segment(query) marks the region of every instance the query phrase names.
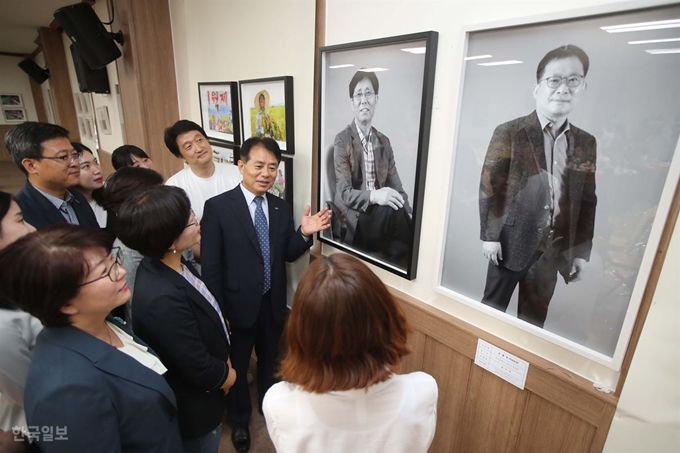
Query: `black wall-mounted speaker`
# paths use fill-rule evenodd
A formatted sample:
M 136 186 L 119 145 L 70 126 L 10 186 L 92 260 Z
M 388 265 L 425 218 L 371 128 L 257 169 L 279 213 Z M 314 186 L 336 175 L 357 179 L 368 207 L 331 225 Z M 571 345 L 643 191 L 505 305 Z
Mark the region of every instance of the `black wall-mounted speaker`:
M 123 43 L 122 32 L 116 34 L 108 32 L 92 8 L 88 3 L 78 3 L 55 10 L 54 17 L 73 43 L 77 51 L 88 66 L 92 69 L 101 69 L 122 55 L 120 50 L 113 40 Z
M 110 93 L 110 89 L 109 80 L 106 67 L 99 69 L 91 69 L 83 60 L 73 44 L 71 44 L 70 49 L 74 64 L 80 92 L 106 93 Z
M 18 65 L 27 75 L 37 83 L 41 84 L 47 80 L 50 76 L 49 71 L 40 67 L 34 60 L 30 59 L 25 59 L 18 63 Z

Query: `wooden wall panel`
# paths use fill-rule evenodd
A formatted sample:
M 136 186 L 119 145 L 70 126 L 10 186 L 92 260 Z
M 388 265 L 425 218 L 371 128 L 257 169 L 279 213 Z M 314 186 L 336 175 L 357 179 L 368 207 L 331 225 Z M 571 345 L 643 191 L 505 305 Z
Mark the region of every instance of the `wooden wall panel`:
M 40 46 L 43 50 L 47 66 L 50 71 L 50 87 L 51 87 L 55 113 L 57 123 L 68 130 L 70 139 L 74 141 L 80 141 L 80 139 L 77 116 L 64 47 L 61 30 L 45 27 L 40 27 L 39 32 Z
M 423 364 L 423 370 L 434 377 L 438 385 L 437 429 L 433 443 L 429 451 L 433 453 L 454 451 L 453 449 L 457 438 L 461 436 L 462 422 L 470 368 L 470 363 L 469 359 L 438 341 L 428 338 L 426 342 Z
M 471 365 L 469 384 L 465 400 L 465 408 L 462 420 L 461 436 L 457 439 L 455 451 L 465 452 L 510 453 L 515 452 L 527 396 L 527 392 L 523 391 L 492 374 L 477 366 Z M 485 433 L 481 437 L 478 433 Z
M 48 122 L 48 116 L 46 111 L 44 98 L 42 90 L 39 84 L 32 79 L 33 78 L 28 77 L 30 82 L 31 90 L 39 122 Z
M 423 363 L 425 352 L 426 339 L 428 338 L 421 331 L 415 331 L 409 335 L 408 342 L 412 349 L 412 353 L 403 360 L 401 368 L 403 373 L 410 373 L 408 372 L 423 370 Z
M 111 152 L 101 149 L 98 150 L 99 157 L 99 161 L 102 168 L 102 172 L 103 174 L 104 180 L 113 173 L 115 172 L 112 163 Z
M 182 168 L 182 161 L 174 157 L 164 145 L 163 136 L 164 130 L 179 119 L 179 113 L 169 6 L 168 0 L 117 0 L 115 20 L 112 27 L 115 31 L 122 30 L 125 38 L 125 44 L 122 48 L 123 56 L 117 61 L 117 65 L 127 143 L 136 145 L 145 150 L 152 159 L 157 170 L 167 178 Z
M 526 415 L 523 420 L 517 452 L 536 453 L 552 452 L 559 453 L 577 453 L 589 451 L 596 431 L 595 427 L 542 398 L 534 394 L 530 394 L 526 408 Z

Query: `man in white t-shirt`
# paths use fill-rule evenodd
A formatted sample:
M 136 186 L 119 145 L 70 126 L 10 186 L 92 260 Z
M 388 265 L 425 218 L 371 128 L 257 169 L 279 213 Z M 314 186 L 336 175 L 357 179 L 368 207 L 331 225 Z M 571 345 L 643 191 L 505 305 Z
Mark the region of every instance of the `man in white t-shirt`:
M 181 170 L 167 180 L 166 184 L 179 187 L 185 190 L 191 203 L 192 209 L 197 217 L 202 217 L 204 204 L 208 199 L 235 188 L 240 182 L 242 178 L 238 169 L 235 165 L 214 162 L 212 148 L 202 127 L 190 120 L 181 120 L 165 130 L 164 139 L 166 146 L 174 156 L 185 161 L 187 165 Z

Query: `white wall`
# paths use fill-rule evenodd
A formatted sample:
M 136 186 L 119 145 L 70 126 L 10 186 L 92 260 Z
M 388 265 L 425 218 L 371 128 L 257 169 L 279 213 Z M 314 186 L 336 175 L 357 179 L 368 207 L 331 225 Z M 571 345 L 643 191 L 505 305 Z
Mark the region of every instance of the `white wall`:
M 314 52 L 314 23 L 315 17 L 314 0 L 235 0 L 227 2 L 219 0 L 170 0 L 180 117 L 201 124 L 197 83 L 202 82 L 234 81 L 288 75 L 294 78 L 295 153 L 293 157 L 294 171 L 294 212 L 297 225 L 305 207 L 311 201 L 312 110 L 313 102 Z M 289 268 L 289 283 L 297 282 L 307 260 L 303 258 Z M 293 287 L 289 284 L 289 297 Z
M 437 257 L 442 246 L 447 200 L 441 193 L 449 180 L 464 47 L 464 26 L 560 12 L 574 15 L 578 8 L 598 8 L 611 3 L 613 8 L 624 9 L 631 4 L 613 0 L 540 1 L 460 0 L 327 0 L 326 45 L 330 45 L 431 30 L 440 32 L 430 142 L 417 279 L 410 282 L 378 268 L 372 268 L 387 284 L 541 356 L 604 387 L 614 388 L 618 379 L 617 372 L 500 321 L 435 291 L 439 263 Z M 201 81 L 226 81 L 282 75 L 294 75 L 296 140 L 295 169 L 295 212 L 297 218 L 311 198 L 311 161 L 314 37 L 314 0 L 248 1 L 170 0 L 181 116 L 200 123 L 197 83 Z M 678 346 L 680 307 L 678 303 L 679 239 L 676 235 L 652 306 L 607 445 L 607 452 L 632 451 L 676 451 L 680 448 L 678 391 L 680 379 L 680 350 Z M 295 285 L 304 266 L 298 263 L 290 277 Z M 334 253 L 332 247 L 323 246 L 324 253 Z M 639 7 L 646 4 L 638 1 L 634 6 Z
M 24 58 L 5 56 L 0 56 L 0 94 L 20 94 L 22 98 L 23 107 L 19 107 L 25 109 L 28 121 L 37 121 L 37 114 L 28 75 L 16 65 Z M 0 113 L 0 124 L 16 124 L 6 122 L 4 116 Z

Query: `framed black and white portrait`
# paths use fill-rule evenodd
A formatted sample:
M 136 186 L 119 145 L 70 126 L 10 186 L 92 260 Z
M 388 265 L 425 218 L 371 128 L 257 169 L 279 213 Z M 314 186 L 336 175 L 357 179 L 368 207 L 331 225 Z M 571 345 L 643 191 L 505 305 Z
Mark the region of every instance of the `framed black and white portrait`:
M 515 326 L 616 370 L 620 369 L 680 173 L 677 150 L 680 133 L 680 84 L 676 83 L 680 68 L 680 4 L 531 23 L 524 21 L 493 28 L 479 26 L 467 32 L 445 235 L 441 255 L 439 291 Z
M 319 209 L 327 206 L 333 211 L 332 228 L 318 234 L 321 241 L 348 252 L 407 279 L 415 279 L 428 149 L 438 33 L 432 31 L 320 48 L 320 76 L 321 84 L 319 134 Z

